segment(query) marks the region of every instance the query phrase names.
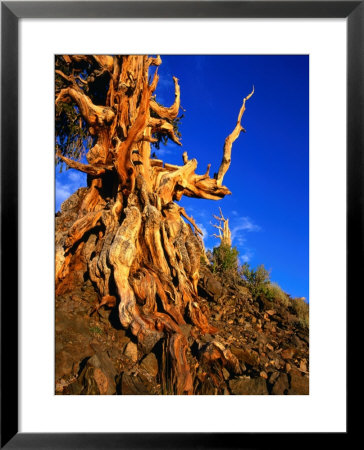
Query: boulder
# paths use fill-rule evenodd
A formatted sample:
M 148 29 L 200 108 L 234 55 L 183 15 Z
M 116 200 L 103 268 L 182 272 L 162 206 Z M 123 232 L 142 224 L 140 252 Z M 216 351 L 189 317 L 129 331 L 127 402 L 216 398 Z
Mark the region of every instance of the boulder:
M 295 354 L 296 354 L 297 350 L 294 348 L 286 348 L 288 349 L 284 349 L 281 353 L 282 358 L 286 360 L 287 359 L 292 359 Z
M 130 342 L 126 345 L 124 352 L 125 357 L 126 356 L 134 362 L 137 362 L 138 360 L 138 351 L 136 343 Z
M 212 273 L 209 269 L 203 268 L 201 271 L 201 275 L 200 282 L 199 286 L 211 297 L 215 300 L 218 300 L 223 295 L 224 289 L 222 285 L 217 276 Z
M 150 353 L 143 359 L 140 365 L 150 376 L 155 377 L 157 376 L 158 372 L 158 362 L 156 357 L 154 353 Z
M 106 352 L 102 353 L 98 353 L 93 356 L 87 361 L 78 381 L 83 387 L 81 394 L 86 395 L 112 395 L 116 393 L 116 385 L 115 380 L 117 373 L 111 361 Z
M 288 392 L 288 395 L 309 395 L 309 379 L 306 375 L 301 373 L 297 371 L 292 371 L 289 373 L 290 381 L 290 388 Z
M 289 386 L 289 382 L 288 377 L 286 373 L 280 373 L 276 380 L 275 380 L 271 393 L 274 395 L 286 395 L 288 392 Z
M 239 361 L 245 364 L 247 364 L 253 367 L 259 365 L 259 357 L 258 353 L 252 350 L 244 349 L 239 348 L 233 345 L 231 345 L 231 352 L 237 357 Z
M 160 394 L 160 386 L 155 381 L 155 380 L 140 373 L 135 373 L 129 374 L 124 372 L 121 377 L 119 388 L 122 395 L 156 395 Z

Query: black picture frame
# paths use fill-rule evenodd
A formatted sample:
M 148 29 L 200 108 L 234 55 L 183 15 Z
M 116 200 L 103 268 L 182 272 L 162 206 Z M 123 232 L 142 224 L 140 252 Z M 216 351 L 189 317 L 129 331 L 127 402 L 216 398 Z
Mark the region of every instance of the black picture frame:
M 1 373 L 1 448 L 14 449 L 31 449 L 35 448 L 64 449 L 68 448 L 87 449 L 130 449 L 149 448 L 156 449 L 215 448 L 259 448 L 268 444 L 268 448 L 296 445 L 290 434 L 223 433 L 66 433 L 62 434 L 40 433 L 18 433 L 18 272 L 18 59 L 18 21 L 24 18 L 183 18 L 347 18 L 347 259 L 347 312 L 350 299 L 355 300 L 356 293 L 362 291 L 360 285 L 364 267 L 363 258 L 363 170 L 364 126 L 364 1 L 257 1 L 116 1 L 112 2 L 100 1 L 88 2 L 86 9 L 84 2 L 76 1 L 1 2 Z M 348 412 L 347 417 L 348 431 L 335 436 L 336 442 L 349 437 L 350 426 Z M 315 444 L 327 444 L 327 436 L 322 433 L 315 435 Z M 300 436 L 299 444 L 304 444 L 313 437 L 309 432 Z M 347 345 L 349 356 L 351 347 Z

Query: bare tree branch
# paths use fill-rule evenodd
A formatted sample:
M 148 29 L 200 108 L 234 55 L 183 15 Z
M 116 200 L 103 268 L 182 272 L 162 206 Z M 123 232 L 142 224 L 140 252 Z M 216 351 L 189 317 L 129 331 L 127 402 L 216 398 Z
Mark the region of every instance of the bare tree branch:
M 173 78 L 175 86 L 175 99 L 173 104 L 169 107 L 165 107 L 160 105 L 154 100 L 151 101 L 150 106 L 153 111 L 161 118 L 172 120 L 176 118 L 178 114 L 180 106 L 180 87 L 178 83 L 178 79 L 174 76 Z
M 89 164 L 84 164 L 73 160 L 62 155 L 61 153 L 57 152 L 56 155 L 58 157 L 63 161 L 71 168 L 76 169 L 85 173 L 96 176 L 99 175 L 103 174 L 108 170 L 112 170 L 113 166 L 109 165 L 109 166 L 104 165 L 102 166 L 97 166 Z
M 231 161 L 231 155 L 232 145 L 239 136 L 241 131 L 245 131 L 241 124 L 241 120 L 243 115 L 245 111 L 245 104 L 247 100 L 249 100 L 254 93 L 254 85 L 252 91 L 248 96 L 243 99 L 243 103 L 238 116 L 237 123 L 234 129 L 230 135 L 226 138 L 223 151 L 223 158 L 216 178 L 218 186 L 222 186 L 223 179 L 230 165 Z

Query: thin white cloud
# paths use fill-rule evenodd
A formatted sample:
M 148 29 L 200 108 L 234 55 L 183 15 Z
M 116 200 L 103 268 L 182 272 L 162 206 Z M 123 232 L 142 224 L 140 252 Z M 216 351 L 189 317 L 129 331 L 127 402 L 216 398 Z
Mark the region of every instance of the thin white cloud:
M 56 185 L 56 202 L 57 204 L 61 203 L 69 197 L 72 193 L 69 185 L 63 185 L 59 182 L 57 180 Z
M 239 235 L 238 236 L 234 238 L 233 243 L 239 247 L 242 247 L 246 242 L 246 238 L 242 235 L 241 234 Z
M 181 165 L 182 163 L 182 156 L 181 147 L 174 143 L 168 140 L 166 144 L 160 143 L 160 147 L 161 148 L 157 149 L 153 147 L 151 148 L 151 152 L 152 156 L 155 152 L 156 159 L 165 159 L 165 157 L 171 157 L 166 161 L 163 162 L 169 162 L 169 159 L 173 160 L 172 163 Z
M 232 222 L 231 231 L 232 243 L 238 248 L 239 252 L 239 260 L 240 264 L 243 264 L 249 262 L 253 256 L 253 252 L 248 248 L 247 243 L 246 232 L 256 232 L 261 230 L 261 227 L 255 224 L 249 217 L 245 216 L 239 217 L 237 211 L 232 210 L 232 214 L 233 216 L 231 220 Z
M 167 145 L 161 144 L 159 149 L 153 149 L 152 153 L 156 152 L 155 153 L 158 159 L 159 158 L 164 157 L 164 156 L 173 154 L 174 152 L 172 148 L 167 144 Z
M 68 198 L 78 189 L 83 186 L 86 186 L 86 175 L 82 173 L 75 170 L 69 170 L 57 175 L 55 190 L 56 198 L 56 210 L 59 210 L 61 204 Z
M 253 255 L 253 253 L 251 251 L 247 250 L 246 252 L 239 255 L 239 260 L 240 264 L 248 263 Z
M 185 208 L 189 215 L 192 215 L 201 219 L 205 219 L 208 217 L 208 213 L 206 209 L 200 208 L 195 208 L 191 206 L 188 206 Z
M 68 171 L 68 179 L 71 183 L 80 184 L 84 182 L 84 174 L 83 174 L 80 172 L 74 170 L 70 171 L 72 170 Z
M 261 228 L 258 225 L 254 224 L 252 220 L 248 217 L 241 217 L 237 218 L 234 218 L 234 223 L 238 223 L 232 227 L 231 228 L 231 232 L 232 242 L 236 239 L 241 239 L 241 232 L 244 231 L 252 232 L 253 231 L 260 231 Z
M 197 223 L 197 225 L 201 230 L 203 233 L 202 238 L 204 242 L 205 245 L 206 243 L 206 239 L 208 238 L 208 234 L 207 230 L 203 224 L 201 223 Z

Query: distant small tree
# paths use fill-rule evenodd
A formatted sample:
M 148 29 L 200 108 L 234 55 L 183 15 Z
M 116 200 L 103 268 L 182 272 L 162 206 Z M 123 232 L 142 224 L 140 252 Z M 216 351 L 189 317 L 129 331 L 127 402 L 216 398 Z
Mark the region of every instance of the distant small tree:
M 212 254 L 212 268 L 214 272 L 225 272 L 236 273 L 238 268 L 238 251 L 236 247 L 232 247 L 231 232 L 229 226 L 229 219 L 225 219 L 222 212 L 221 208 L 219 208 L 220 216 L 214 215 L 214 218 L 218 221 L 217 225 L 212 223 L 212 226 L 218 230 L 218 234 L 214 234 L 212 235 L 220 240 L 220 245 L 214 248 Z
M 226 244 L 222 243 L 221 242 L 220 246 L 213 248 L 213 272 L 236 272 L 238 268 L 238 251 L 236 247 L 232 247 Z

